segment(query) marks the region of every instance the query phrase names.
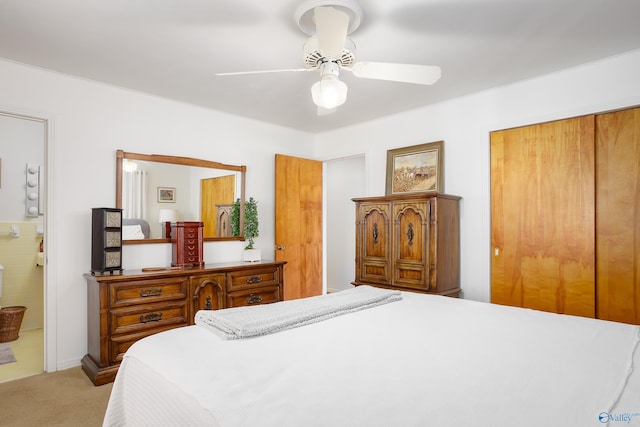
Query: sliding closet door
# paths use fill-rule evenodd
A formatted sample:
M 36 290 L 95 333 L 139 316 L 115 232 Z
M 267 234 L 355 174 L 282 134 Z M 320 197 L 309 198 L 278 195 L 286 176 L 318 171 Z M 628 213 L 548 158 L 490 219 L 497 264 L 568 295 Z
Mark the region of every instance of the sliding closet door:
M 640 324 L 640 108 L 598 115 L 596 121 L 596 189 L 597 207 L 596 212 L 597 234 L 597 312 L 600 319 Z
M 595 316 L 594 145 L 594 116 L 575 118 L 491 133 L 492 298 L 492 302 L 502 304 L 591 317 Z

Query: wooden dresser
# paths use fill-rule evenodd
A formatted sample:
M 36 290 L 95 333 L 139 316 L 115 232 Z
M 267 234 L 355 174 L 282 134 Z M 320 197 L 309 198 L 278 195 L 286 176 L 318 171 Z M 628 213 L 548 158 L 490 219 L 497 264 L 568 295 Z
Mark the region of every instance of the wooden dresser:
M 373 286 L 457 297 L 460 291 L 459 238 L 459 203 L 460 197 L 442 194 L 428 193 L 424 194 L 400 195 L 351 199 L 356 203 L 356 277 L 352 284 Z
M 126 350 L 135 342 L 147 336 L 170 329 L 194 324 L 195 313 L 201 309 L 216 309 L 270 303 L 283 300 L 284 290 L 283 261 L 275 262 L 264 261 L 250 264 L 242 262 L 210 264 L 201 267 L 145 272 L 138 270 L 124 270 L 122 274 L 99 276 L 84 274 L 88 287 L 88 354 L 82 358 L 82 368 L 96 386 L 113 381 Z

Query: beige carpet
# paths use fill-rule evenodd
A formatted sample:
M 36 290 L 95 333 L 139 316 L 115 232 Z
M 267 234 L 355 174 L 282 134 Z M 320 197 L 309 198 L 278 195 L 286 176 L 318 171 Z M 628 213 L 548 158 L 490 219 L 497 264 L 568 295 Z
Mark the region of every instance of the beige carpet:
M 112 384 L 95 387 L 84 373 L 79 366 L 78 367 L 52 373 L 45 373 L 18 380 L 0 383 L 0 425 L 14 427 L 65 426 L 82 427 L 101 426 L 107 406 Z

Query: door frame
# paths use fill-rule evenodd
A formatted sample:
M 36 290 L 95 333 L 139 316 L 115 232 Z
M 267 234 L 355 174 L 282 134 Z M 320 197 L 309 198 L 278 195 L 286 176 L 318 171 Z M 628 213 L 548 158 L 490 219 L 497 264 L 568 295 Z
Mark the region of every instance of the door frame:
M 44 190 L 44 213 L 43 217 L 44 231 L 44 304 L 44 322 L 43 327 L 44 349 L 43 368 L 45 372 L 57 371 L 57 328 L 56 313 L 57 301 L 56 272 L 56 262 L 49 262 L 49 253 L 59 253 L 53 249 L 57 243 L 55 231 L 53 227 L 55 217 L 54 202 L 55 198 L 53 189 L 54 173 L 53 157 L 54 147 L 54 120 L 52 115 L 40 112 L 26 110 L 0 105 L 0 114 L 11 117 L 42 122 L 44 126 L 44 156 L 46 168 Z

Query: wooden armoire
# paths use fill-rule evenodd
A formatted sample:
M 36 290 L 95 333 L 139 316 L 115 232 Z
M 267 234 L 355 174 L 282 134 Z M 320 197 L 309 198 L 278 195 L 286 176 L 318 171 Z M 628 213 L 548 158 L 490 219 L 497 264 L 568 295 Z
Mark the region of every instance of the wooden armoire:
M 491 284 L 492 302 L 496 303 L 635 324 L 640 324 L 640 107 L 603 114 L 590 115 L 494 132 L 491 136 L 491 236 L 492 243 Z
M 459 196 L 431 193 L 422 194 L 400 195 L 351 199 L 356 203 L 356 276 L 352 284 L 373 286 L 457 297 L 460 291 L 459 238 Z

